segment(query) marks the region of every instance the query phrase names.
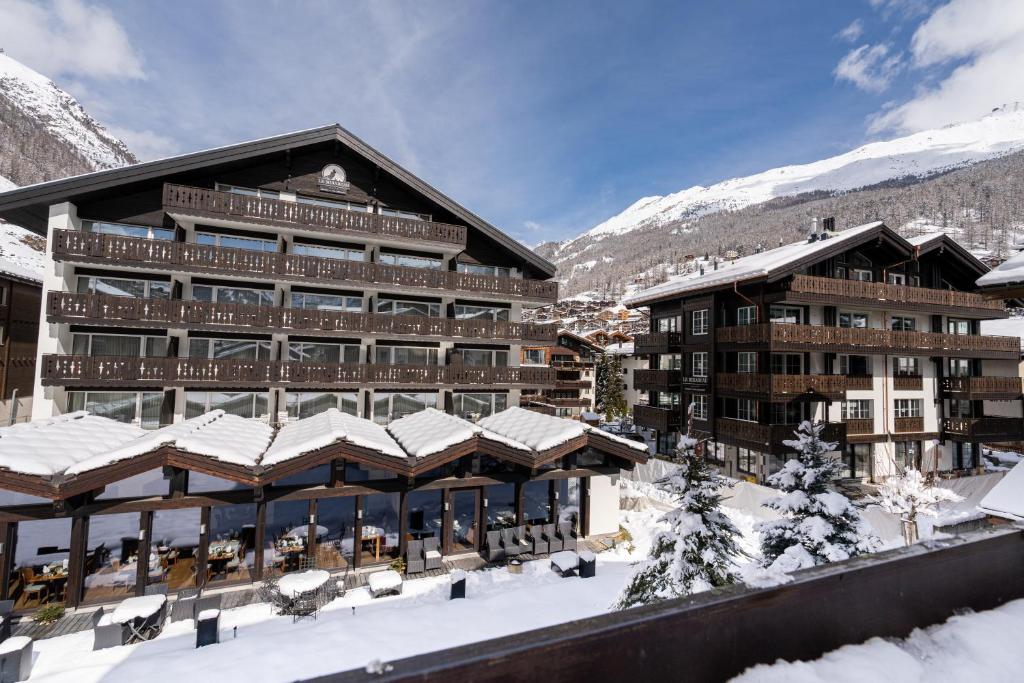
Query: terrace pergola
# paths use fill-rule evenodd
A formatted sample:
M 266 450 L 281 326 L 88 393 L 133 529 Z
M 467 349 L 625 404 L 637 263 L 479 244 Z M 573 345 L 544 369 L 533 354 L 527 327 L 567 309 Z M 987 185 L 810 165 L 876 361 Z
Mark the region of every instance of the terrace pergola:
M 268 424 L 216 411 L 151 432 L 83 412 L 0 430 L 0 594 L 17 599 L 26 586 L 49 582 L 50 599 L 60 598 L 69 605 L 118 599 L 143 592 L 147 583 L 169 581 L 172 590 L 258 580 L 269 572 L 284 572 L 315 560 L 333 569 L 357 568 L 404 556 L 407 541 L 421 534 L 440 535 L 444 554 L 479 550 L 484 529 L 499 525 L 499 498 L 508 522 L 557 521 L 569 508 L 582 536 L 588 533 L 590 478 L 617 473 L 647 459 L 646 447 L 576 422 L 513 407 L 474 424 L 431 408 L 383 425 L 332 410 L 273 429 Z

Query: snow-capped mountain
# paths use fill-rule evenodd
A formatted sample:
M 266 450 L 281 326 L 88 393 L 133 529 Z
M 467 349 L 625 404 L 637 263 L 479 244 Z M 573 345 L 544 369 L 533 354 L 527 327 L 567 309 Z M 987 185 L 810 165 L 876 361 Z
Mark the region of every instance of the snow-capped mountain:
M 568 241 L 543 244 L 535 250 L 559 265 L 559 277 L 567 294 L 631 281 L 648 269 L 672 262 L 663 252 L 682 252 L 753 247 L 759 242 L 770 244 L 780 237 L 761 229 L 759 208 L 775 210 L 829 197 L 839 198 L 869 189 L 898 185 L 905 186 L 1024 150 L 1024 105 L 1016 103 L 996 108 L 982 118 L 891 140 L 871 143 L 843 154 L 807 164 L 784 166 L 741 178 L 735 178 L 707 186 L 694 186 L 669 195 L 643 197 L 618 214 Z M 882 219 L 892 224 L 903 216 L 890 215 L 892 204 L 901 200 L 891 197 L 878 205 L 878 214 L 850 216 L 859 223 Z M 715 235 L 709 235 L 708 220 L 715 216 L 727 216 L 742 210 L 747 222 L 745 227 L 719 226 L 726 218 L 714 219 Z M 909 218 L 941 223 L 955 219 L 946 212 L 941 215 L 914 215 Z M 636 244 L 662 244 L 660 253 L 636 252 Z M 801 223 L 790 230 L 806 232 L 810 225 Z M 830 209 L 843 214 L 842 206 Z M 644 232 L 641 239 L 630 233 Z
M 11 182 L 24 185 L 138 162 L 127 147 L 84 110 L 74 97 L 59 88 L 53 81 L 5 54 L 0 53 L 0 175 Z

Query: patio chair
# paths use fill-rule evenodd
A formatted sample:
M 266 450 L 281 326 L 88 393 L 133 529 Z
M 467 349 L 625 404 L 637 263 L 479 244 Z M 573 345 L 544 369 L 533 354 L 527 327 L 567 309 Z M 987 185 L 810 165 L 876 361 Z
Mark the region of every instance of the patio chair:
M 513 527 L 515 540 L 518 545 L 520 550 L 520 554 L 532 552 L 532 544 L 527 538 L 526 525 L 520 525 Z
M 532 546 L 532 553 L 536 555 L 545 554 L 549 552 L 549 544 L 543 537 L 541 525 L 533 525 L 528 529 L 526 537 Z
M 113 623 L 102 618 L 107 615 L 104 608 L 100 608 L 93 613 L 92 620 L 94 636 L 93 650 L 97 650 L 120 646 L 127 643 L 131 635 L 131 630 L 127 624 Z
M 575 551 L 577 548 L 577 536 L 572 524 L 569 522 L 561 522 L 558 526 L 558 531 L 563 543 L 563 550 L 568 550 Z
M 419 540 L 411 540 L 407 542 L 406 561 L 406 574 L 412 574 L 424 572 L 425 567 L 425 563 L 423 555 L 423 541 Z
M 501 541 L 505 556 L 509 559 L 516 557 L 524 551 L 519 543 L 515 533 L 515 528 L 511 527 L 500 530 Z
M 442 557 L 439 546 L 439 540 L 437 536 L 434 536 L 423 539 L 423 547 L 425 563 L 425 570 L 442 569 Z
M 542 536 L 548 545 L 548 553 L 554 553 L 563 550 L 563 544 L 561 538 L 557 535 L 556 528 L 554 524 L 549 523 L 542 526 Z
M 11 637 L 11 624 L 14 602 L 13 600 L 2 600 L 0 603 L 0 643 Z
M 506 559 L 505 551 L 501 544 L 501 535 L 500 531 L 495 530 L 486 532 L 486 538 L 484 546 L 484 550 L 485 558 L 488 563 L 494 563 Z
M 19 572 L 22 578 L 23 590 L 25 597 L 25 605 L 27 608 L 29 600 L 35 600 L 37 606 L 41 606 L 44 600 L 48 597 L 49 589 L 47 583 L 35 583 L 35 573 L 32 567 L 24 567 Z

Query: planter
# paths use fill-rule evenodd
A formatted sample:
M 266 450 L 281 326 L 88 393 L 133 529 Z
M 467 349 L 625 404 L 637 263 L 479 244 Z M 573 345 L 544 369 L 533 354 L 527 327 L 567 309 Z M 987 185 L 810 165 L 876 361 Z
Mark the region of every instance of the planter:
M 521 574 L 523 567 L 523 562 L 517 559 L 513 559 L 508 562 L 508 570 L 510 574 Z

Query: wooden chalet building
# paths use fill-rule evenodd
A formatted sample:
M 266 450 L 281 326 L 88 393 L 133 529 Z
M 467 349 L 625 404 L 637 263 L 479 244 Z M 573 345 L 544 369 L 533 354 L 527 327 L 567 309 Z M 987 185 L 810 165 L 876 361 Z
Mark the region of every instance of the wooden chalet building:
M 216 409 L 278 423 L 311 415 L 331 407 L 382 423 L 426 407 L 477 417 L 518 405 L 521 389 L 553 387 L 556 373 L 551 367 L 520 367 L 520 346 L 525 343 L 555 343 L 555 327 L 522 322 L 522 308 L 556 301 L 555 267 L 343 129 L 331 126 L 21 188 L 0 195 L 0 217 L 47 236 L 47 263 L 43 288 L 45 323 L 41 329 L 33 416 L 43 418 L 81 409 L 151 429 Z
M 556 373 L 554 386 L 546 389 L 524 390 L 521 396 L 521 405 L 532 410 L 558 416 L 579 419 L 583 412 L 594 411 L 596 372 L 596 362 L 603 350 L 597 343 L 583 336 L 561 329 L 557 335 L 557 344 L 545 346 L 523 345 L 522 350 L 522 366 L 550 366 Z
M 647 306 L 651 312 L 651 332 L 635 338 L 636 353 L 649 355 L 651 369 L 636 376 L 637 387 L 649 392 L 649 405 L 634 407 L 635 423 L 658 430 L 658 451 L 669 452 L 686 423 L 687 406 L 694 404 L 694 429 L 714 442 L 711 453 L 728 473 L 762 481 L 781 466 L 790 451 L 784 444 L 800 421 L 810 419 L 827 421 L 826 437 L 838 444 L 847 477 L 878 480 L 911 465 L 926 471 L 968 472 L 980 467 L 979 444 L 1021 439 L 1020 338 L 980 335 L 981 320 L 1007 317 L 1003 300 L 983 298 L 974 282 L 989 269 L 953 240 L 940 234 L 906 240 L 880 222 L 840 231 L 814 231 L 806 241 L 739 258 L 702 263 L 697 270 L 636 294 L 625 303 L 630 307 Z

